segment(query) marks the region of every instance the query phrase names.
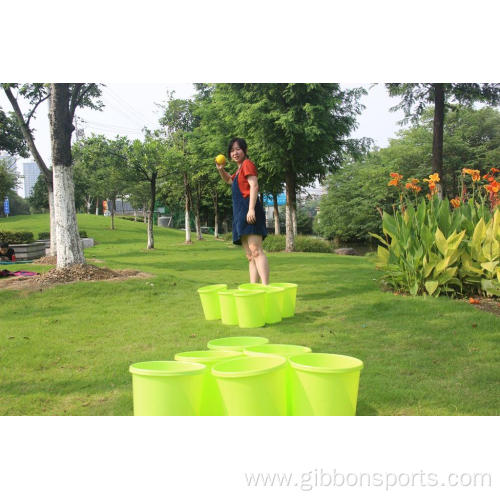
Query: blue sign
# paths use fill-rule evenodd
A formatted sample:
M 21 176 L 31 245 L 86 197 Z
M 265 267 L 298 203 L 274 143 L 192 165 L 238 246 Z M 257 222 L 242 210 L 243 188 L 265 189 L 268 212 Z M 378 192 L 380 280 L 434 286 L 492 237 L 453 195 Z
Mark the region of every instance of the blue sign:
M 4 201 L 4 214 L 7 215 L 10 213 L 10 208 L 9 199 L 6 197 Z
M 281 206 L 286 205 L 286 194 L 284 193 L 280 193 L 282 194 L 278 194 L 277 199 L 278 206 Z M 273 206 L 273 196 L 271 195 L 264 195 L 263 200 L 264 198 L 264 204 L 268 206 Z

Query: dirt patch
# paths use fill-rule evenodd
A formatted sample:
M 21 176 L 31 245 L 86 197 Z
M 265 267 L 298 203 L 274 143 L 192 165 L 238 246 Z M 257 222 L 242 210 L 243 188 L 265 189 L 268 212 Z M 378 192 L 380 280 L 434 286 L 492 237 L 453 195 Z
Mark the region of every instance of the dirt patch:
M 55 256 L 45 256 L 33 261 L 34 264 L 50 265 L 54 265 L 55 266 L 57 262 L 56 261 L 57 257 Z
M 489 312 L 494 314 L 500 316 L 500 301 L 498 300 L 493 299 L 489 298 L 480 298 L 479 300 L 479 304 L 473 304 L 473 308 L 474 307 L 481 310 Z
M 103 268 L 87 264 L 81 264 L 61 269 L 54 268 L 40 275 L 29 277 L 22 277 L 3 278 L 0 282 L 0 289 L 23 290 L 39 290 L 51 287 L 60 284 L 70 283 L 78 281 L 95 281 L 114 280 L 119 281 L 134 278 L 151 278 L 153 275 L 136 270 L 127 269 L 123 270 L 112 270 L 107 268 Z

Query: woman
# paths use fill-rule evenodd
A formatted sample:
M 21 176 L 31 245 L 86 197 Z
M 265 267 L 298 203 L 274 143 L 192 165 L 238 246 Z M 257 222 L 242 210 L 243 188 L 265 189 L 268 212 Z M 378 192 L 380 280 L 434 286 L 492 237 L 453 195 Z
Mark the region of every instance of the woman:
M 232 187 L 233 209 L 233 243 L 244 247 L 249 264 L 250 283 L 256 283 L 261 282 L 266 285 L 269 283 L 269 268 L 268 261 L 262 246 L 263 240 L 267 235 L 265 224 L 265 217 L 263 208 L 258 198 L 258 190 L 257 169 L 247 155 L 247 145 L 245 140 L 241 138 L 233 138 L 230 142 L 228 148 L 228 157 L 237 163 L 238 168 L 235 174 L 231 175 L 224 169 L 224 165 L 216 164 L 221 178 Z

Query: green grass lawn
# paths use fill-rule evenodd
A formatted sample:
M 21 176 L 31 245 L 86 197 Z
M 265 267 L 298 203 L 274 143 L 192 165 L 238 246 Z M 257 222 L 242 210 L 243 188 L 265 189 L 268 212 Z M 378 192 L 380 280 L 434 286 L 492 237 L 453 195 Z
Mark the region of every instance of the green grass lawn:
M 99 265 L 115 269 L 135 269 L 154 274 L 153 278 L 103 282 L 81 282 L 57 286 L 40 292 L 0 290 L 1 310 L 0 333 L 0 415 L 131 415 L 133 411 L 130 364 L 137 361 L 173 359 L 175 352 L 204 349 L 211 338 L 246 334 L 266 336 L 271 342 L 308 345 L 315 351 L 349 355 L 360 358 L 365 364 L 360 381 L 357 415 L 494 415 L 499 413 L 499 359 L 500 317 L 474 308 L 466 302 L 442 298 L 400 296 L 380 291 L 377 272 L 370 258 L 306 253 L 289 254 L 279 253 L 269 254 L 272 281 L 299 283 L 296 315 L 273 326 L 246 330 L 204 320 L 196 289 L 203 285 L 223 282 L 231 288 L 248 281 L 247 262 L 241 249 L 208 236 L 190 246 L 184 245 L 184 234 L 180 231 L 155 227 L 155 250 L 146 251 L 146 224 L 116 220 L 117 230 L 111 232 L 109 218 L 79 214 L 79 224 L 99 245 L 85 251 L 86 257 L 105 261 Z M 13 217 L 1 220 L 0 227 L 7 230 L 49 231 L 48 215 Z M 8 268 L 44 271 L 48 266 L 21 264 Z

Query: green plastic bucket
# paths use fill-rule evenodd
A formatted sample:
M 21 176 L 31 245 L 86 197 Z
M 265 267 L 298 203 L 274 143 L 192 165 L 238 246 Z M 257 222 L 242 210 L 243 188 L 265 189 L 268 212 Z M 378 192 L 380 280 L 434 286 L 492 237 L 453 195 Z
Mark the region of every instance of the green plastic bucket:
M 286 358 L 275 356 L 250 356 L 217 363 L 212 367 L 212 374 L 216 379 L 226 411 L 229 416 L 257 416 L 286 415 Z
M 289 361 L 291 368 L 291 415 L 316 415 L 355 416 L 356 410 L 360 373 L 363 367 L 363 361 L 352 357 L 325 353 L 307 353 L 290 356 Z
M 234 293 L 239 290 L 235 289 L 231 289 L 229 290 L 222 290 L 217 292 L 219 297 L 220 308 L 221 314 L 221 322 L 226 325 L 238 325 L 238 317 Z
M 239 290 L 234 293 L 238 316 L 238 323 L 240 328 L 253 328 L 265 326 L 265 324 L 266 293 L 263 289 L 261 290 Z
M 291 283 L 270 283 L 269 287 L 270 286 L 275 287 L 280 287 L 285 289 L 283 300 L 283 307 L 281 313 L 282 317 L 286 318 L 294 316 L 295 313 L 296 297 L 298 285 Z
M 294 355 L 311 352 L 310 348 L 305 346 L 286 344 L 264 344 L 262 345 L 252 346 L 245 349 L 244 353 L 249 356 L 281 356 L 287 358 Z M 287 415 L 292 415 L 292 391 L 291 386 L 292 374 L 292 370 L 289 363 L 287 363 L 286 372 L 286 383 L 287 405 Z
M 246 283 L 239 286 L 239 290 L 263 290 L 266 292 L 265 321 L 268 324 L 274 324 L 280 322 L 282 319 L 281 311 L 283 310 L 283 304 L 285 293 L 285 289 L 281 287 L 250 283 Z
M 149 361 L 132 364 L 128 369 L 132 373 L 134 416 L 177 416 L 199 415 L 201 403 L 204 375 L 207 369 L 203 364 L 175 361 Z
M 235 336 L 233 337 L 227 337 L 214 339 L 209 341 L 207 345 L 208 349 L 213 350 L 234 351 L 238 351 L 243 352 L 247 347 L 265 344 L 270 341 L 266 338 L 262 337 L 242 336 Z
M 221 319 L 220 303 L 219 300 L 218 292 L 227 288 L 227 284 L 216 284 L 202 287 L 197 290 L 199 294 L 202 305 L 203 310 L 206 320 L 214 320 Z
M 208 368 L 205 373 L 202 389 L 202 397 L 200 411 L 200 415 L 205 416 L 224 415 L 225 412 L 218 386 L 215 379 L 211 373 L 212 366 L 219 362 L 239 357 L 242 357 L 242 352 L 232 351 L 203 350 L 201 351 L 193 351 L 177 353 L 174 360 L 180 361 L 198 363 L 205 365 Z

